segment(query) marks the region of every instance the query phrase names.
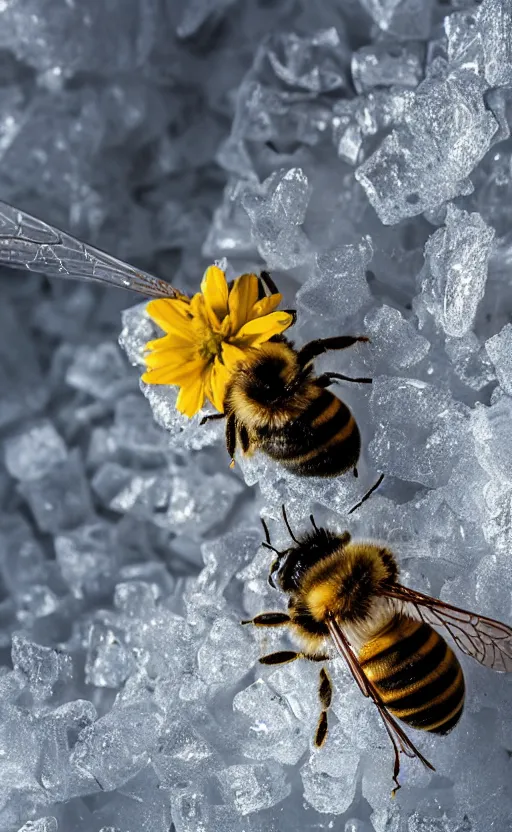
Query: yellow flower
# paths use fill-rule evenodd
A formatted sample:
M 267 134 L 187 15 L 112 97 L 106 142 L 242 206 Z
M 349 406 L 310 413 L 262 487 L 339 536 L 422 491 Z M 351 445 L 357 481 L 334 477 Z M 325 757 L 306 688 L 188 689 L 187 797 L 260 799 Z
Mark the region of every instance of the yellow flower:
M 163 298 L 150 301 L 147 306 L 148 314 L 166 334 L 146 345 L 145 361 L 148 368 L 141 379 L 148 384 L 178 385 L 180 389 L 176 405 L 179 411 L 190 417 L 199 411 L 207 398 L 219 412 L 223 411 L 226 386 L 232 372 L 248 348 L 256 348 L 290 326 L 294 322 L 291 314 L 276 310 L 282 298 L 279 292 L 258 300 L 259 281 L 255 274 L 245 274 L 237 278 L 229 289 L 223 270 L 216 266 L 210 266 L 205 272 L 200 291 L 190 299 L 184 295 L 174 298 Z

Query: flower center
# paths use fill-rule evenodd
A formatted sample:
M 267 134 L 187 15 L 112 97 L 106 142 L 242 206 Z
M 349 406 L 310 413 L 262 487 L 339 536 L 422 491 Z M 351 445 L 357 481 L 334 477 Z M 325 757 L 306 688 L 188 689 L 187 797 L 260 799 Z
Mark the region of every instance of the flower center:
M 221 345 L 224 339 L 221 333 L 216 332 L 206 326 L 201 333 L 201 341 L 199 351 L 201 357 L 211 362 L 216 357 L 221 357 Z

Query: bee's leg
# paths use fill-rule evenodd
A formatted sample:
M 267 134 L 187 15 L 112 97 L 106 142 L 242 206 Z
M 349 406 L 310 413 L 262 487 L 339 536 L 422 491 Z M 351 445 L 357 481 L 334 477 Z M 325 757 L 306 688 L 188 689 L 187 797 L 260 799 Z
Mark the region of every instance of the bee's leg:
M 340 336 L 331 338 L 313 340 L 304 346 L 298 353 L 299 363 L 301 367 L 305 367 L 316 357 L 330 350 L 338 350 L 347 348 L 358 342 L 368 342 L 369 338 L 362 336 Z
M 314 656 L 300 652 L 292 651 L 278 651 L 260 658 L 259 662 L 265 665 L 274 665 L 288 663 L 300 659 L 307 659 L 313 661 L 325 661 L 330 658 L 327 656 Z
M 336 372 L 328 372 L 323 374 L 315 379 L 315 384 L 322 387 L 328 387 L 337 380 L 340 380 L 357 383 L 368 384 L 372 384 L 372 379 L 367 377 L 362 377 L 352 378 Z
M 226 423 L 226 445 L 229 457 L 230 457 L 230 467 L 233 467 L 235 463 L 234 458 L 236 447 L 237 434 L 236 427 L 236 420 L 235 416 L 232 412 L 227 418 Z
M 332 698 L 332 684 L 325 668 L 321 668 L 319 676 L 319 687 L 318 689 L 319 697 L 322 708 L 317 727 L 315 737 L 315 747 L 321 747 L 326 740 L 328 729 L 328 720 L 327 713 L 330 707 Z
M 263 269 L 260 273 L 260 279 L 263 285 L 270 294 L 278 294 L 279 290 L 268 272 Z
M 250 451 L 251 444 L 248 432 L 245 425 L 240 425 L 237 432 L 238 434 L 238 439 L 242 448 L 243 453 L 246 454 Z
M 290 616 L 286 613 L 280 612 L 268 612 L 264 613 L 260 613 L 250 620 L 244 620 L 240 622 L 242 625 L 253 624 L 254 626 L 265 627 L 270 627 L 283 626 L 289 624 L 291 620 Z
M 201 420 L 200 424 L 201 426 L 210 421 L 219 420 L 225 418 L 225 414 L 223 413 L 217 413 L 215 414 L 208 414 L 204 416 Z

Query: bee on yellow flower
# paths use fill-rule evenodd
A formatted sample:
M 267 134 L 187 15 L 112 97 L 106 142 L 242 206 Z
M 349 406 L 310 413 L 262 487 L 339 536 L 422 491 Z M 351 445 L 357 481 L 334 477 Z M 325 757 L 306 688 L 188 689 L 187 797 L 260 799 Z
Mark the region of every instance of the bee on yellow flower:
M 145 360 L 147 368 L 141 379 L 148 384 L 175 385 L 181 387 L 176 404 L 177 409 L 188 417 L 194 416 L 207 400 L 222 414 L 227 385 L 237 364 L 245 357 L 247 350 L 255 348 L 287 329 L 294 322 L 294 315 L 286 311 L 276 311 L 283 297 L 277 291 L 261 299 L 259 279 L 255 274 L 245 274 L 239 277 L 229 287 L 224 271 L 217 266 L 210 266 L 205 272 L 200 291 L 191 298 L 181 294 L 174 298 L 160 298 L 150 301 L 147 306 L 148 313 L 166 335 L 147 343 Z

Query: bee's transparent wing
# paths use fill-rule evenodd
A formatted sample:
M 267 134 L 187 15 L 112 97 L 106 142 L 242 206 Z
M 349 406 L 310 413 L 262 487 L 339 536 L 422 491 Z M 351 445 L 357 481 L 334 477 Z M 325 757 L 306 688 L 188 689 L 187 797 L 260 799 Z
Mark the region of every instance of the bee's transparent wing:
M 135 291 L 148 297 L 176 297 L 179 293 L 168 283 L 129 265 L 100 250 L 88 245 L 40 220 L 6 203 L 0 201 L 0 265 L 41 273 L 51 277 L 55 276 L 78 280 L 93 281 Z
M 445 628 L 459 649 L 483 665 L 500 672 L 512 672 L 512 628 L 503 623 L 454 606 L 445 602 L 399 584 L 390 584 L 382 590 L 382 594 L 401 602 L 404 610 L 428 624 Z

